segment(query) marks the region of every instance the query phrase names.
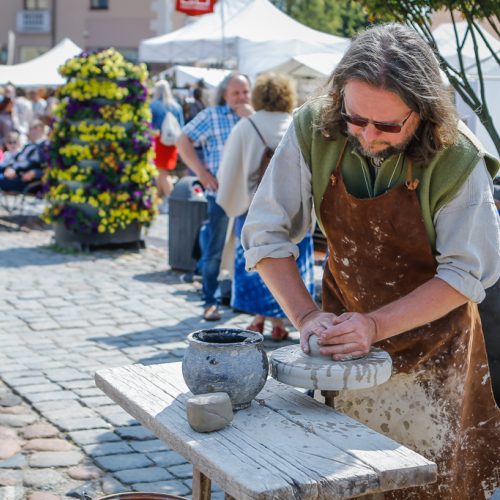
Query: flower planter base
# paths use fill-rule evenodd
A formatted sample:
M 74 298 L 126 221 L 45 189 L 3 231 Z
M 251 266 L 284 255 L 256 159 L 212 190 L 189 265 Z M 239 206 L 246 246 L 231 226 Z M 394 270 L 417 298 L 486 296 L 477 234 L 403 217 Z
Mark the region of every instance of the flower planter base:
M 117 229 L 114 234 L 108 233 L 86 234 L 76 232 L 66 228 L 63 223 L 53 222 L 54 234 L 54 241 L 57 246 L 66 247 L 87 251 L 99 249 L 128 248 L 138 249 L 146 247 L 141 237 L 141 225 L 137 223 L 133 223 L 123 229 Z

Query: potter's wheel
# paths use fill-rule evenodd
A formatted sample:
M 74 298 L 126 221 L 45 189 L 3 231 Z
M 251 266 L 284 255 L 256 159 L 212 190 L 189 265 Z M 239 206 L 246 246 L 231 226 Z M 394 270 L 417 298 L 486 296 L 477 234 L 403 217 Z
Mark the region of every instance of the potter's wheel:
M 392 363 L 389 353 L 377 348 L 372 348 L 368 355 L 364 357 L 347 361 L 337 361 L 325 356 L 312 356 L 303 352 L 299 345 L 291 345 L 274 350 L 270 357 L 270 369 L 272 377 L 285 384 L 308 389 L 335 391 L 350 389 L 362 389 L 379 385 L 387 381 L 391 377 Z

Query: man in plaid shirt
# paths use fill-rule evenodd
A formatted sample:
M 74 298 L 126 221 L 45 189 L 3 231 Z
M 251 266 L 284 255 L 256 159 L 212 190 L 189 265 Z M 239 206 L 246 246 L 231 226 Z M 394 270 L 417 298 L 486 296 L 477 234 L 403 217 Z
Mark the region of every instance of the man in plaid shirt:
M 202 274 L 203 294 L 205 304 L 203 318 L 209 321 L 216 321 L 220 319 L 220 314 L 215 296 L 218 285 L 218 278 L 228 221 L 225 211 L 215 202 L 215 196 L 218 186 L 216 175 L 221 159 L 224 145 L 233 126 L 244 116 L 248 116 L 253 111 L 249 104 L 250 100 L 250 84 L 247 77 L 239 73 L 231 73 L 220 84 L 217 93 L 217 105 L 206 108 L 199 113 L 184 127 L 181 135 L 177 142 L 178 150 L 185 164 L 194 171 L 205 188 L 208 205 L 208 241 L 203 257 L 204 264 Z M 198 157 L 194 148 L 194 143 L 202 144 L 204 157 L 204 164 Z

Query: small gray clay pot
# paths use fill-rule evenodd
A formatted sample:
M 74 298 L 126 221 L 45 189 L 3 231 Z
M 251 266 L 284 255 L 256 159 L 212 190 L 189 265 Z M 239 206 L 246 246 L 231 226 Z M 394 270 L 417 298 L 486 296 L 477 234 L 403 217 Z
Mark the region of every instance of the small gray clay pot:
M 182 373 L 187 386 L 194 395 L 215 392 L 225 392 L 229 395 L 234 410 L 238 410 L 249 406 L 251 401 L 262 389 L 266 381 L 268 373 L 268 358 L 261 345 L 264 338 L 260 333 L 238 329 L 221 328 L 196 331 L 188 336 L 189 346 L 182 361 Z

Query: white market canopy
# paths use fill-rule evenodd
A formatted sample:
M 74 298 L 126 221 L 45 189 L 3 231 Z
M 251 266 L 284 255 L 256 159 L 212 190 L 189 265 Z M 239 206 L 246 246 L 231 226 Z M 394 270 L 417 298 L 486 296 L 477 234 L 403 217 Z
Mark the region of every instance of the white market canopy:
M 271 68 L 267 68 L 269 71 L 285 73 L 296 78 L 323 78 L 330 75 L 342 58 L 344 54 L 343 52 L 322 52 L 320 53 L 314 53 L 298 55 L 291 58 L 285 62 Z
M 192 86 L 202 79 L 208 88 L 216 88 L 222 80 L 231 71 L 227 70 L 217 69 L 197 67 L 192 66 L 176 65 L 164 71 L 165 74 L 172 76 L 175 78 L 176 87 L 184 87 L 188 85 Z
M 269 67 L 288 60 L 294 55 L 314 52 L 341 51 L 346 49 L 349 44 L 348 39 L 331 35 L 309 28 L 286 15 L 267 0 L 223 0 L 216 3 L 214 13 L 205 15 L 199 20 L 171 33 L 141 41 L 139 48 L 139 60 L 147 62 L 168 63 L 166 62 L 184 63 L 212 59 L 224 61 L 234 57 L 238 62 L 238 69 L 253 76 L 260 71 L 263 65 Z M 222 16 L 225 20 L 222 29 Z
M 24 63 L 13 65 L 0 65 L 0 84 L 12 83 L 17 87 L 47 87 L 58 86 L 64 84 L 65 80 L 58 72 L 58 68 L 69 59 L 82 52 L 82 49 L 68 38 L 65 38 L 54 47 L 45 53 L 36 58 Z

